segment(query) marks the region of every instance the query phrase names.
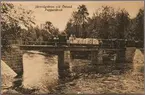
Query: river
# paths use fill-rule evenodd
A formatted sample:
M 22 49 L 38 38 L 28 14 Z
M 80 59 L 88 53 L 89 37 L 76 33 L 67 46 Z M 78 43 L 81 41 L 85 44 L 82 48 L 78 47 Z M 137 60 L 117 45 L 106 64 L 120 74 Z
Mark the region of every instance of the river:
M 49 93 L 50 91 L 50 89 L 52 89 L 56 86 L 57 86 L 59 82 L 58 75 L 58 60 L 57 55 L 54 55 L 46 53 L 35 51 L 30 51 L 26 53 L 24 53 L 23 58 L 23 80 L 22 85 L 23 83 L 24 88 L 31 89 L 39 89 L 39 93 L 43 94 L 44 93 Z M 86 69 L 86 67 L 87 64 L 91 62 L 87 60 L 76 59 L 70 60 L 68 56 L 66 56 L 67 55 L 69 55 L 69 52 L 65 52 L 65 59 L 68 59 L 64 61 L 69 61 L 70 69 L 71 72 L 74 73 L 81 73 L 88 69 Z
M 45 92 L 43 93 L 49 92 L 49 89 L 47 88 L 51 88 L 53 86 L 57 85 L 58 79 L 58 75 L 57 60 L 57 56 L 53 55 L 49 56 L 51 55 L 46 55 L 45 53 L 34 51 L 30 51 L 26 53 L 23 56 L 23 66 L 24 70 L 23 77 L 23 84 L 24 88 L 35 89 L 40 89 L 41 94 L 42 93 Z

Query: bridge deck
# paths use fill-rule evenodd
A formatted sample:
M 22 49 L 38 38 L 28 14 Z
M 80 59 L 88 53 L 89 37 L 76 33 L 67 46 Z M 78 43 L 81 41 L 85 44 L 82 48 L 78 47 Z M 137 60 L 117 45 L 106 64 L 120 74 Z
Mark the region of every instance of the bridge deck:
M 20 45 L 20 49 L 23 50 L 38 50 L 42 51 L 40 50 L 45 51 L 68 51 L 66 50 L 73 51 L 97 51 L 98 50 L 98 46 L 91 47 L 81 46 L 65 46 L 67 45 L 59 46 L 45 45 Z
M 97 46 L 70 46 L 64 45 L 60 46 L 46 45 L 20 45 L 20 49 L 23 50 L 31 50 L 46 51 L 68 51 L 66 50 L 71 51 L 98 51 L 99 47 L 99 45 Z M 106 50 L 108 49 L 109 50 L 120 50 L 120 49 L 106 48 L 102 48 Z

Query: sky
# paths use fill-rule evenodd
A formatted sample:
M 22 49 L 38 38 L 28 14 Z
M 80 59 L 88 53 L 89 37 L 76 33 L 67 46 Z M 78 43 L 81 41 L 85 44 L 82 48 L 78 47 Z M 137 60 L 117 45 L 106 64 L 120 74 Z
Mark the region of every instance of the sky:
M 10 3 L 12 3 L 16 6 L 19 6 L 21 3 L 21 6 L 25 9 L 34 11 L 33 15 L 35 16 L 35 21 L 37 25 L 43 24 L 47 21 L 53 22 L 52 23 L 55 27 L 59 28 L 60 31 L 62 31 L 64 30 L 69 19 L 71 18 L 72 12 L 76 10 L 78 6 L 83 4 L 86 5 L 87 8 L 90 15 L 89 14 L 90 18 L 92 16 L 96 9 L 100 8 L 101 6 L 105 6 L 105 5 L 113 7 L 116 9 L 121 8 L 121 9 L 124 8 L 129 12 L 130 18 L 134 18 L 137 14 L 139 10 L 139 9 L 144 7 L 144 1 L 74 1 L 60 1 L 62 2 L 54 1 L 34 1 L 36 2 L 32 1 L 14 1 Z M 47 6 L 47 10 L 50 9 L 56 9 L 52 7 L 59 7 L 60 5 L 60 9 L 62 9 L 62 11 L 51 11 L 53 12 L 47 11 L 45 10 L 44 6 Z M 62 8 L 62 6 L 65 6 L 65 9 L 64 7 Z

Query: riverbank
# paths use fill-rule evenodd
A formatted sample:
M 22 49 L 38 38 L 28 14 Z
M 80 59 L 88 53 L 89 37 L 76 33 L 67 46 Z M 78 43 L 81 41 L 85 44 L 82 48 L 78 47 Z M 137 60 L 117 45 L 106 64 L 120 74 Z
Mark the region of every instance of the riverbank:
M 143 94 L 144 92 L 144 78 L 143 73 L 130 73 L 132 72 L 121 75 L 105 74 L 104 75 L 100 74 L 86 74 L 80 75 L 80 77 L 79 78 L 67 83 L 63 84 L 62 84 L 56 88 L 56 93 L 69 94 L 103 94 L 113 93 L 120 94 L 129 94 L 134 93 L 134 94 L 138 93 L 139 94 Z

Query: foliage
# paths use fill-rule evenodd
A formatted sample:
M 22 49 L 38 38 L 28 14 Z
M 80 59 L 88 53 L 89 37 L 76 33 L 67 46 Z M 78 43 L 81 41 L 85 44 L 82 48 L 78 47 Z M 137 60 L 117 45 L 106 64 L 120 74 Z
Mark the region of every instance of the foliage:
M 129 13 L 124 9 L 120 9 L 116 10 L 112 7 L 108 6 L 103 6 L 95 11 L 92 17 L 89 17 L 89 14 L 85 5 L 82 5 L 78 7 L 78 10 L 73 12 L 72 15 L 72 16 L 66 25 L 65 31 L 69 37 L 71 33 L 72 34 L 73 34 L 77 37 L 84 37 L 106 39 L 120 39 L 137 40 L 142 40 L 143 42 L 143 29 L 144 31 L 143 27 L 144 23 L 143 24 L 144 18 L 143 20 L 144 14 L 144 10 L 142 9 L 139 10 L 139 12 L 135 18 L 130 18 Z
M 108 39 L 109 38 L 114 35 L 111 34 L 115 32 L 115 24 L 116 26 L 115 19 L 115 12 L 113 8 L 112 7 L 104 6 L 103 7 L 99 9 L 96 11 L 91 19 L 91 22 L 89 24 L 89 29 L 88 33 L 89 37 L 93 37 L 94 36 L 98 38 Z
M 80 5 L 77 9 L 77 11 L 75 11 L 72 13 L 72 17 L 67 24 L 66 30 L 65 30 L 68 34 L 69 35 L 71 34 L 69 33 L 76 34 L 76 37 L 81 37 L 85 38 L 86 36 L 86 31 L 85 26 L 87 22 L 88 16 L 89 14 L 87 9 L 85 5 Z
M 43 29 L 40 29 L 38 26 L 34 27 L 35 23 L 35 19 L 33 15 L 33 11 L 31 10 L 26 10 L 21 7 L 23 6 L 14 6 L 13 4 L 9 3 L 2 3 L 1 14 L 2 12 L 2 23 L 1 21 L 2 29 L 1 33 L 2 39 L 2 43 L 3 49 L 10 49 L 12 39 L 13 40 L 17 40 L 19 43 L 22 40 L 27 42 L 30 41 L 37 41 L 35 42 L 42 41 L 48 41 L 53 35 L 57 35 L 59 33 L 59 29 L 53 26 L 53 25 L 50 21 L 46 21 L 46 22 Z
M 34 21 L 34 19 L 32 15 L 32 11 L 30 10 L 26 10 L 20 7 L 18 8 L 16 8 L 13 4 L 9 3 L 2 3 L 1 10 L 1 14 L 2 12 L 1 16 L 2 20 L 1 25 L 2 29 L 1 33 L 2 39 L 1 37 L 3 49 L 8 49 L 8 48 L 10 45 L 10 40 L 18 40 L 21 36 L 20 37 L 21 31 L 22 28 L 20 27 L 22 26 L 26 27 L 31 26 L 36 23 L 32 22 Z
M 136 24 L 135 25 L 136 37 L 137 35 L 136 39 L 139 40 L 143 41 L 144 39 L 144 9 L 140 9 L 135 19 Z

